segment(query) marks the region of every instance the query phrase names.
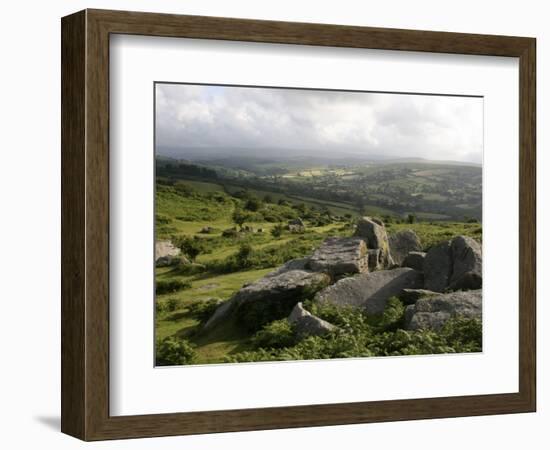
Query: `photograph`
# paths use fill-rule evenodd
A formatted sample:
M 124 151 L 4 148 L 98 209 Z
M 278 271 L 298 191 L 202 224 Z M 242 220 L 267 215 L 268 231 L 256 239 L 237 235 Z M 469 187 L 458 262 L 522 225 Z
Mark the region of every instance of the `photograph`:
M 469 353 L 482 352 L 482 180 L 484 101 L 481 96 L 198 84 L 159 82 L 154 84 L 155 244 L 155 365 L 165 366 Z

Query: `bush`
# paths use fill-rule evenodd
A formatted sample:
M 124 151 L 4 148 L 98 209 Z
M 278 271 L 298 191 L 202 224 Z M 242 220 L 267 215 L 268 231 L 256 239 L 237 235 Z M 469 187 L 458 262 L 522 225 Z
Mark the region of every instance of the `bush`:
M 235 238 L 238 236 L 238 232 L 236 229 L 232 228 L 228 229 L 223 230 L 222 235 L 222 237 L 227 238 Z
M 455 318 L 449 320 L 439 332 L 431 330 L 409 331 L 398 328 L 402 325 L 404 306 L 395 298 L 390 300 L 382 316 L 369 318 L 357 308 L 315 304 L 311 301 L 304 302 L 304 306 L 317 316 L 337 326 L 338 330 L 323 336 L 311 336 L 299 342 L 292 336 L 290 325 L 284 320 L 273 322 L 267 326 L 254 337 L 255 350 L 240 353 L 227 358 L 231 362 L 297 360 L 378 356 L 412 355 L 469 352 L 477 352 L 482 350 L 482 333 L 481 322 L 475 319 Z
M 163 315 L 167 313 L 173 312 L 183 307 L 181 300 L 176 298 L 172 298 L 162 301 L 156 301 L 155 306 L 155 310 L 157 314 L 161 314 Z
M 155 220 L 157 225 L 163 225 L 172 222 L 172 220 L 169 216 L 162 214 L 157 213 L 155 216 Z
M 292 327 L 287 319 L 281 319 L 270 323 L 264 326 L 262 330 L 258 331 L 252 339 L 252 344 L 257 348 L 283 348 L 292 346 L 296 344 L 296 336 Z
M 196 237 L 192 238 L 188 237 L 184 237 L 177 240 L 177 245 L 184 254 L 193 262 L 194 262 L 199 254 L 206 252 L 205 241 L 207 240 Z
M 262 204 L 261 200 L 256 197 L 251 196 L 251 197 L 247 199 L 245 203 L 244 208 L 249 211 L 255 212 L 260 210 L 262 206 Z
M 164 280 L 157 280 L 156 283 L 155 291 L 157 295 L 176 292 L 180 290 L 191 288 L 191 283 L 185 281 L 185 282 L 178 280 L 162 281 Z
M 277 224 L 272 228 L 270 232 L 273 237 L 278 238 L 281 236 L 284 230 L 284 226 L 281 224 Z
M 181 365 L 190 364 L 195 360 L 196 354 L 194 347 L 189 341 L 174 336 L 162 339 L 157 339 L 156 344 L 156 363 L 161 366 L 174 365 Z
M 212 298 L 214 299 L 202 300 L 196 300 L 192 302 L 187 305 L 189 313 L 201 323 L 205 323 L 214 313 L 221 303 L 219 299 Z
M 379 320 L 375 321 L 375 325 L 378 331 L 394 331 L 399 328 L 404 328 L 404 319 L 405 307 L 399 299 L 395 297 L 391 297 L 388 301 L 384 310 Z

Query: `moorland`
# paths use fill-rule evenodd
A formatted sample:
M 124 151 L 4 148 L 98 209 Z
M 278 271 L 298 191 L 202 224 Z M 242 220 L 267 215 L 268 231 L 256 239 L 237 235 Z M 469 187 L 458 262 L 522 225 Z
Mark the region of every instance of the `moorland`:
M 288 263 L 314 254 L 329 238 L 354 239 L 358 222 L 366 215 L 381 224 L 389 237 L 411 229 L 418 239 L 416 251 L 423 254 L 459 236 L 482 242 L 481 167 L 477 165 L 416 159 L 324 161 L 313 158 L 279 160 L 254 158 L 187 160 L 156 157 L 155 240 L 165 246 L 156 256 L 156 314 L 157 364 L 166 365 L 391 355 L 481 351 L 481 325 L 478 319 L 454 317 L 438 329 L 407 329 L 404 323 L 409 301 L 396 295 L 388 299 L 383 310 L 370 315 L 364 309 L 315 302 L 315 292 L 300 292 L 300 298 L 277 310 L 263 311 L 245 324 L 239 314 L 228 314 L 214 326 L 206 326 L 215 313 L 242 289 L 268 278 L 269 274 Z M 298 301 L 308 314 L 332 325 L 334 330 L 328 333 L 300 333 L 286 317 Z M 332 274 L 328 285 L 353 275 L 348 273 Z M 398 270 L 399 263 L 370 269 Z

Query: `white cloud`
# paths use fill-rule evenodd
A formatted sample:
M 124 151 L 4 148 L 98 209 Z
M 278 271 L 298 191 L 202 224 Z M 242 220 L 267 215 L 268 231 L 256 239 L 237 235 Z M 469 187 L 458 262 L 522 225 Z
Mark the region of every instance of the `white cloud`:
M 230 147 L 264 148 L 317 149 L 324 152 L 346 151 L 368 155 L 382 155 L 390 157 L 418 157 L 481 162 L 483 135 L 483 102 L 481 98 L 330 91 L 190 85 L 180 84 L 158 84 L 157 89 L 157 144 L 161 147 L 181 148 L 190 147 L 218 147 L 222 150 Z

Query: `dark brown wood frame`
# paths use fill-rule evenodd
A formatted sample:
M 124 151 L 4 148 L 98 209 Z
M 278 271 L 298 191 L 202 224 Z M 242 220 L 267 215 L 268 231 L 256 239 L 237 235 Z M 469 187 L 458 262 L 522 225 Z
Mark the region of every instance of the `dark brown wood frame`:
M 532 38 L 344 26 L 99 10 L 87 10 L 62 18 L 62 387 L 62 432 L 87 440 L 94 440 L 222 432 L 436 418 L 526 412 L 535 411 L 536 405 L 536 228 L 535 175 L 536 171 L 535 76 L 536 40 Z M 282 407 L 254 409 L 113 417 L 109 415 L 109 122 L 109 35 L 125 34 L 358 48 L 519 57 L 520 177 L 520 202 L 519 317 L 519 393 Z

